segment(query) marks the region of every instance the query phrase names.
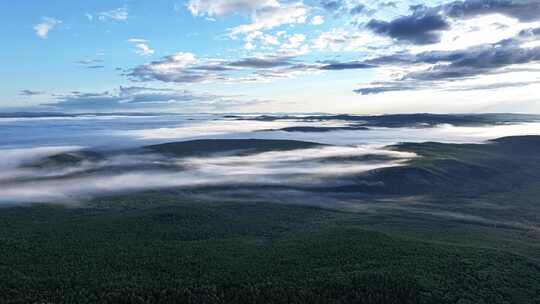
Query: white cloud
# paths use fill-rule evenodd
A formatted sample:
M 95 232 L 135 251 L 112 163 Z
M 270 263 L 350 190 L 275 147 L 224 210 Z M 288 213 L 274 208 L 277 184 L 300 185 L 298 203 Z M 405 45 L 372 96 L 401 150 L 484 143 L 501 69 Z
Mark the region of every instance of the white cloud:
M 270 34 L 264 34 L 263 32 L 259 31 L 255 31 L 247 34 L 244 39 L 245 43 L 245 49 L 255 49 L 256 45 L 255 46 L 256 42 L 259 42 L 266 46 L 273 45 L 279 45 L 279 42 L 278 37 L 275 36 Z
M 329 31 L 321 33 L 318 37 L 313 40 L 311 44 L 312 48 L 320 50 L 329 50 L 334 52 L 345 51 L 362 51 L 366 53 L 375 53 L 372 55 L 381 55 L 381 51 L 387 53 L 395 50 L 396 46 L 392 45 L 392 41 L 386 38 L 377 36 L 367 31 L 351 31 L 341 28 L 334 28 Z
M 410 50 L 414 53 L 437 50 L 444 50 L 448 51 L 453 50 L 464 49 L 483 44 L 495 43 L 504 39 L 508 39 L 517 36 L 523 30 L 531 28 L 535 28 L 540 26 L 540 22 L 528 23 L 520 23 L 518 20 L 498 14 L 491 14 L 468 19 L 452 21 L 451 29 L 442 33 L 440 42 L 432 45 L 418 46 L 411 46 Z
M 190 12 L 195 16 L 204 16 L 208 18 L 218 17 L 230 15 L 244 15 L 249 16 L 251 22 L 229 29 L 229 36 L 234 39 L 241 35 L 244 36 L 244 48 L 249 50 L 257 48 L 256 40 L 265 46 L 274 45 L 279 45 L 279 41 L 275 35 L 265 35 L 263 31 L 272 29 L 283 25 L 292 24 L 301 24 L 306 23 L 308 12 L 308 7 L 301 1 L 256 0 L 189 0 L 187 7 Z M 322 21 L 320 16 L 314 20 L 316 23 Z
M 254 31 L 267 30 L 283 25 L 290 24 L 302 24 L 306 22 L 307 14 L 307 8 L 301 3 L 298 3 L 289 5 L 269 6 L 257 10 L 251 15 L 252 23 L 241 25 L 231 29 L 231 36 L 236 36 L 240 34 L 246 34 Z
M 540 47 L 540 40 L 536 40 L 538 41 L 530 41 L 525 43 L 519 46 L 522 48 L 535 48 Z
M 142 56 L 148 56 L 153 54 L 154 52 L 154 50 L 150 48 L 147 44 L 141 43 L 137 44 L 135 46 L 137 49 L 134 51 L 138 54 Z
M 309 46 L 303 43 L 306 41 L 306 36 L 302 34 L 293 34 L 287 38 L 287 41 L 281 45 L 281 49 L 279 50 L 280 54 L 287 56 L 298 56 L 309 53 Z
M 301 45 L 306 39 L 305 35 L 301 34 L 294 34 L 289 37 L 288 38 L 287 43 L 286 43 L 281 47 L 290 49 L 292 48 L 295 49 L 300 47 Z
M 264 44 L 271 45 L 278 45 L 279 43 L 278 38 L 276 36 L 270 35 L 265 35 L 263 40 Z
M 263 33 L 260 31 L 256 31 L 252 32 L 247 35 L 246 34 L 245 41 L 246 41 L 250 42 L 263 36 Z
M 324 23 L 324 19 L 323 16 L 317 15 L 319 16 L 314 16 L 311 21 L 311 24 L 314 25 L 320 25 Z
M 265 7 L 279 7 L 279 4 L 277 0 L 190 0 L 187 5 L 189 11 L 196 16 L 222 16 L 234 14 L 250 14 L 256 10 Z
M 42 17 L 42 22 L 33 27 L 38 37 L 45 39 L 48 37 L 48 34 L 53 28 L 62 23 L 62 21 L 49 17 Z
M 344 44 L 346 44 L 351 38 L 348 32 L 342 29 L 332 29 L 331 31 L 325 32 L 319 35 L 313 42 L 313 47 L 317 49 L 323 49 L 340 50 Z
M 196 64 L 198 61 L 194 54 L 185 52 L 179 52 L 170 56 L 168 61 L 161 63 L 154 64 L 153 67 L 156 71 L 164 72 L 173 71 L 184 68 L 190 65 Z
M 153 54 L 156 52 L 148 45 L 148 41 L 143 39 L 137 39 L 133 38 L 128 40 L 129 42 L 133 43 L 135 48 L 134 52 L 139 55 L 142 56 L 148 56 Z
M 115 9 L 112 10 L 99 13 L 97 17 L 101 21 L 106 21 L 110 20 L 115 21 L 127 21 L 129 17 L 129 15 L 128 11 L 126 7 L 123 7 Z

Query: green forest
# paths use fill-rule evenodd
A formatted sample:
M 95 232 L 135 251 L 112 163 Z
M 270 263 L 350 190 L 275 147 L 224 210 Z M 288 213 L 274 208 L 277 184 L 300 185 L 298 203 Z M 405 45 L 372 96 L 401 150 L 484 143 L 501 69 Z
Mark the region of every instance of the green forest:
M 356 177 L 360 183 L 384 178 L 386 187 L 341 189 L 343 196 L 362 198 L 365 203 L 342 209 L 290 204 L 281 197 L 267 201 L 244 199 L 236 201 L 197 198 L 196 192 L 205 193 L 211 189 L 176 189 L 148 191 L 97 197 L 81 204 L 38 204 L 0 208 L 0 303 L 401 303 L 540 303 L 540 245 L 537 227 L 540 189 L 536 138 L 501 139 L 489 145 L 406 144 L 392 148 L 416 152 L 423 157 L 411 161 L 404 167 L 384 169 Z M 410 186 L 412 196 L 396 195 L 394 185 L 400 178 Z M 329 191 L 315 190 L 305 200 L 314 199 Z M 450 184 L 443 181 L 457 176 L 463 177 Z M 509 151 L 508 141 L 518 149 Z M 491 185 L 502 185 L 495 191 Z M 437 195 L 427 190 L 437 189 Z

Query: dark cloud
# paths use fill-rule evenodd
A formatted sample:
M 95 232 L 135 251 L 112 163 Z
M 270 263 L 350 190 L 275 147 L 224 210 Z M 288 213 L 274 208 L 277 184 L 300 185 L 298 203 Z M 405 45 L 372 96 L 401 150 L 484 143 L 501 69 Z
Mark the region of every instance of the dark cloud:
M 350 9 L 350 14 L 353 15 L 357 15 L 365 13 L 368 11 L 367 7 L 363 4 L 359 4 Z
M 393 54 L 377 57 L 363 61 L 368 64 L 379 65 L 401 65 L 405 64 L 407 65 L 413 63 L 417 60 L 416 56 L 410 53 L 404 52 L 401 52 Z
M 44 94 L 44 92 L 31 90 L 25 89 L 20 91 L 19 95 L 24 96 L 33 96 L 40 95 Z
M 384 8 L 384 7 L 388 7 L 397 8 L 398 6 L 398 2 L 393 1 L 389 1 L 387 2 L 382 2 L 378 3 L 378 6 Z
M 191 68 L 192 70 L 207 71 L 220 72 L 224 72 L 233 70 L 235 70 L 230 67 L 222 64 L 210 64 L 206 65 L 200 65 L 194 66 Z
M 191 54 L 183 53 L 167 56 L 159 60 L 150 62 L 149 64 L 138 66 L 126 72 L 125 75 L 131 79 L 137 81 L 151 81 L 156 80 L 164 82 L 185 83 L 195 83 L 213 80 L 227 80 L 228 76 L 227 72 L 231 71 L 236 69 L 231 67 L 229 62 L 214 60 L 205 61 L 201 63 Z
M 100 59 L 83 59 L 85 60 L 81 60 L 74 62 L 78 65 L 85 68 L 90 69 L 101 69 L 106 67 L 100 63 L 103 63 L 104 61 Z
M 179 53 L 127 71 L 126 75 L 135 81 L 159 81 L 179 83 L 191 83 L 208 81 L 231 82 L 254 82 L 268 80 L 293 78 L 300 74 L 313 73 L 320 71 L 334 71 L 377 68 L 378 67 L 404 67 L 403 72 L 390 81 L 369 84 L 364 88 L 359 88 L 355 92 L 362 94 L 375 94 L 383 92 L 441 87 L 446 82 L 466 79 L 479 76 L 520 70 L 529 72 L 530 68 L 523 64 L 540 62 L 540 47 L 523 47 L 524 43 L 538 41 L 540 37 L 540 28 L 534 28 L 520 32 L 516 37 L 491 44 L 486 44 L 460 50 L 423 52 L 417 54 L 402 52 L 361 61 L 327 62 L 305 63 L 294 57 L 267 56 L 263 57 L 250 57 L 232 61 L 209 59 L 200 60 L 189 54 Z M 402 39 L 412 39 L 420 42 L 418 37 L 425 36 L 421 40 L 426 41 L 425 34 L 414 36 L 409 35 L 411 27 L 406 26 L 395 32 L 388 32 Z M 432 23 L 420 21 L 428 15 L 422 15 L 411 23 L 421 27 Z M 406 69 L 411 66 L 429 66 L 424 69 Z M 387 23 L 386 27 L 392 27 L 401 22 L 397 22 L 393 25 Z
M 449 29 L 449 23 L 441 15 L 420 13 L 398 18 L 389 22 L 374 19 L 367 23 L 367 28 L 378 34 L 390 37 L 399 41 L 403 41 L 416 44 L 430 44 L 440 42 L 440 35 L 441 31 Z
M 415 86 L 407 86 L 393 85 L 389 85 L 387 86 L 379 86 L 362 88 L 354 90 L 354 92 L 363 95 L 371 95 L 383 93 L 388 92 L 402 91 L 411 90 L 416 90 L 419 88 Z
M 144 66 L 140 66 L 132 70 L 128 75 L 132 80 L 141 81 L 151 81 L 156 80 L 164 82 L 185 83 L 194 83 L 201 82 L 209 80 L 209 75 L 202 73 L 197 73 L 186 71 L 180 71 L 177 73 L 156 73 L 155 71 L 151 70 Z
M 279 67 L 293 65 L 288 59 L 290 58 L 274 57 L 270 57 L 268 58 L 248 58 L 237 61 L 232 62 L 227 65 L 234 67 L 253 68 L 258 69 L 263 68 L 263 69 Z
M 156 80 L 165 82 L 184 83 L 196 83 L 210 81 L 233 82 L 246 82 L 259 81 L 271 78 L 290 78 L 292 73 L 318 69 L 318 66 L 304 64 L 295 62 L 293 57 L 287 56 L 279 56 L 253 57 L 245 58 L 233 61 L 217 60 L 213 59 L 197 60 L 193 57 L 171 55 L 160 60 L 136 67 L 127 71 L 123 74 L 127 76 L 132 80 L 139 81 L 151 81 Z
M 528 22 L 538 20 L 540 20 L 540 1 L 532 0 L 467 0 L 463 1 L 456 1 L 439 7 L 439 9 L 447 15 L 454 18 L 465 18 L 489 14 L 497 13 L 518 19 L 523 22 Z
M 352 61 L 354 62 L 335 62 L 323 65 L 318 69 L 325 70 L 341 70 L 360 69 L 364 69 L 375 68 L 376 66 L 374 65 L 356 61 Z
M 523 30 L 519 33 L 519 36 L 525 38 L 536 37 L 540 38 L 540 28 L 533 28 L 529 29 Z
M 540 1 L 512 0 L 467 0 L 463 1 L 456 1 L 446 4 L 434 7 L 427 7 L 423 5 L 415 5 L 410 7 L 412 14 L 407 16 L 402 16 L 390 21 L 386 21 L 374 19 L 367 23 L 366 27 L 379 35 L 387 36 L 399 41 L 422 45 L 436 43 L 440 41 L 441 32 L 449 29 L 450 25 L 447 18 L 454 19 L 463 19 L 496 13 L 505 15 L 519 20 L 522 22 L 528 22 L 540 20 Z
M 325 0 L 321 2 L 321 7 L 329 12 L 333 13 L 336 17 L 343 16 L 349 14 L 353 16 L 358 15 L 370 15 L 375 14 L 376 10 L 370 8 L 366 5 L 361 3 L 354 4 L 343 0 Z
M 155 80 L 164 82 L 185 83 L 196 83 L 206 81 L 213 79 L 220 79 L 219 74 L 213 73 L 209 73 L 209 70 L 199 70 L 196 68 L 191 69 L 183 68 L 178 68 L 166 71 L 162 71 L 154 68 L 152 64 L 148 65 L 144 65 L 136 67 L 128 71 L 127 75 L 131 80 L 144 82 L 147 81 L 153 81 Z
M 540 61 L 540 47 L 528 48 L 521 48 L 519 44 L 519 40 L 510 39 L 493 44 L 482 45 L 477 47 L 470 48 L 465 51 L 435 52 L 422 53 L 417 56 L 417 62 L 423 62 L 430 63 L 435 61 L 439 62 L 430 69 L 408 74 L 406 78 L 421 80 L 438 80 L 470 77 L 478 75 L 482 75 L 496 73 L 499 69 L 513 65 L 530 63 Z
M 531 71 L 535 69 L 523 65 L 540 62 L 540 46 L 534 47 L 522 47 L 523 43 L 540 40 L 540 29 L 536 28 L 523 31 L 513 38 L 504 40 L 491 44 L 486 44 L 462 50 L 450 51 L 433 51 L 416 54 L 403 53 L 371 59 L 363 63 L 392 66 L 405 66 L 417 64 L 427 64 L 431 66 L 426 69 L 407 73 L 398 79 L 384 83 L 373 83 L 368 87 L 355 90 L 355 92 L 362 94 L 375 94 L 384 92 L 421 89 L 427 87 L 436 87 L 445 82 L 465 79 L 478 76 L 516 71 Z M 515 86 L 522 86 L 526 84 L 513 82 L 482 87 L 478 85 L 477 89 L 492 89 Z M 458 90 L 474 90 L 474 88 L 461 88 Z M 531 79 L 528 84 L 536 83 L 537 80 Z
M 338 11 L 344 8 L 346 5 L 345 1 L 341 0 L 324 0 L 320 2 L 322 7 L 323 8 L 329 11 Z

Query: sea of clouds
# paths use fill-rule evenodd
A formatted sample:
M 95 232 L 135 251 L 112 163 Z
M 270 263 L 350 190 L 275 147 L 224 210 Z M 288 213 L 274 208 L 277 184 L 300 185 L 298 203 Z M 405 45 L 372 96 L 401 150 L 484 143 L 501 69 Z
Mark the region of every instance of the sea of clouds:
M 194 188 L 230 185 L 284 187 L 292 190 L 328 187 L 351 184 L 351 176 L 376 169 L 402 165 L 408 160 L 417 156 L 411 153 L 392 151 L 385 146 L 403 142 L 416 142 L 433 141 L 453 143 L 483 143 L 490 139 L 511 135 L 540 134 L 540 123 L 528 123 L 470 127 L 443 125 L 427 128 L 371 128 L 367 130 L 339 130 L 327 132 L 299 132 L 269 131 L 292 126 L 347 126 L 343 121 L 304 122 L 292 120 L 274 121 L 236 120 L 210 115 L 194 116 L 136 116 L 132 117 L 118 116 L 39 118 L 5 119 L 1 121 L 0 138 L 0 204 L 5 205 L 35 203 L 80 203 L 100 195 L 156 189 L 173 188 Z M 248 138 L 267 139 L 284 139 L 308 141 L 330 145 L 316 148 L 234 155 L 224 154 L 184 157 L 174 157 L 155 154 L 122 152 L 149 144 L 196 139 L 211 139 L 215 138 L 244 139 Z M 83 161 L 74 165 L 48 167 L 30 165 L 48 156 L 85 149 L 103 151 L 117 151 L 101 159 Z M 361 160 L 366 155 L 379 156 L 378 160 L 372 158 Z M 25 135 L 29 137 L 21 140 L 17 135 Z

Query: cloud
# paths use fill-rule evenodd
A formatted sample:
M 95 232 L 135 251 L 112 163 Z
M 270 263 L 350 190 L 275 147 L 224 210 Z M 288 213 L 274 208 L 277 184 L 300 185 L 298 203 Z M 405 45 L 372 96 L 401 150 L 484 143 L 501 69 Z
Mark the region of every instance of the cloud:
M 346 6 L 346 2 L 343 0 L 325 0 L 321 1 L 321 7 L 325 9 L 326 10 L 334 12 L 342 9 Z
M 19 95 L 24 96 L 32 96 L 41 95 L 45 94 L 45 93 L 41 91 L 37 91 L 25 89 L 20 91 Z
M 307 9 L 305 5 L 301 3 L 292 3 L 294 4 L 289 4 L 274 6 L 268 6 L 262 7 L 254 11 L 251 16 L 252 22 L 248 24 L 241 25 L 231 29 L 229 34 L 233 37 L 242 34 L 247 34 L 254 31 L 267 30 L 283 25 L 290 24 L 302 24 L 306 22 L 307 16 Z
M 361 69 L 369 69 L 377 67 L 374 65 L 369 64 L 361 62 L 354 61 L 352 62 L 334 62 L 326 64 L 320 67 L 321 70 L 342 70 Z
M 101 64 L 104 61 L 101 59 L 84 59 L 74 62 L 77 64 L 88 69 L 98 69 L 105 68 L 105 66 Z
M 277 57 L 262 57 L 260 58 L 254 57 L 252 58 L 247 58 L 236 61 L 231 62 L 227 65 L 234 67 L 253 68 L 257 69 L 262 68 L 264 69 L 269 68 L 273 68 L 277 67 L 288 66 L 292 64 L 287 58 Z
M 139 87 L 135 86 L 125 87 L 121 86 L 118 90 L 93 93 L 85 93 L 76 91 L 69 94 L 61 95 L 56 96 L 56 102 L 43 105 L 66 111 L 115 111 L 120 110 L 129 111 L 146 109 L 165 110 L 177 107 L 181 107 L 183 110 L 188 109 L 211 110 L 224 109 L 235 106 L 246 104 L 250 104 L 264 102 L 259 100 L 242 98 L 242 96 L 233 96 L 217 95 L 205 93 L 196 93 L 191 91 L 163 88 Z
M 350 12 L 351 15 L 358 15 L 366 12 L 366 5 L 359 3 L 361 4 L 358 4 L 351 9 Z
M 485 15 L 496 14 L 501 14 L 518 20 L 521 22 L 530 22 L 540 20 L 540 2 L 536 1 L 512 0 L 465 0 L 463 1 L 455 1 L 437 6 L 433 7 L 429 7 L 422 5 L 410 6 L 413 11 L 411 15 L 404 16 L 388 21 L 373 19 L 366 24 L 367 28 L 380 35 L 389 37 L 398 41 L 421 45 L 432 44 L 440 41 L 441 32 L 451 29 L 451 21 L 472 18 Z
M 367 24 L 367 28 L 378 34 L 387 36 L 398 41 L 403 41 L 416 44 L 432 44 L 440 41 L 440 32 L 450 28 L 449 23 L 441 15 L 420 13 L 395 19 L 389 22 L 373 19 Z
M 333 0 L 324 0 L 320 2 L 320 7 L 325 10 L 331 13 L 336 17 L 342 17 L 348 15 L 352 16 L 365 15 L 372 15 L 377 10 L 369 8 L 367 4 L 363 3 L 358 3 L 359 1 Z M 378 3 L 378 7 L 385 7 L 384 3 Z
M 245 44 L 245 48 L 248 49 L 254 49 L 257 47 L 256 44 L 259 43 L 265 46 L 275 46 L 280 44 L 279 39 L 279 35 L 266 34 L 260 31 L 255 31 L 247 34 L 244 38 Z
M 75 63 L 83 65 L 89 65 L 94 64 L 101 63 L 104 61 L 101 59 L 83 59 L 81 60 L 75 62 Z
M 537 28 L 521 32 L 517 37 L 506 39 L 493 44 L 487 44 L 456 51 L 435 51 L 418 54 L 414 60 L 417 62 L 436 63 L 433 67 L 427 70 L 410 73 L 407 77 L 420 80 L 462 78 L 483 74 L 496 73 L 502 68 L 509 66 L 521 64 L 526 64 L 540 61 L 540 46 L 528 48 L 521 47 L 523 43 L 540 39 L 540 32 Z
M 303 34 L 293 34 L 287 38 L 287 42 L 282 45 L 282 49 L 297 49 L 301 48 L 302 45 L 306 39 L 306 36 Z
M 529 81 L 525 81 L 507 82 L 501 82 L 489 84 L 482 85 L 468 86 L 463 86 L 455 88 L 450 88 L 446 90 L 453 91 L 468 91 L 487 90 L 491 90 L 503 88 L 516 88 L 528 86 L 532 84 L 540 84 L 540 80 L 533 80 Z
M 447 54 L 442 53 L 440 60 L 443 63 L 432 66 L 430 69 L 410 73 L 404 78 L 420 80 L 430 80 L 457 79 L 499 72 L 500 69 L 508 66 L 535 62 L 540 60 L 540 47 L 524 49 L 514 45 L 506 45 L 496 44 L 494 45 L 488 45 L 472 48 L 466 52 L 450 52 Z
M 100 12 L 97 16 L 98 20 L 103 21 L 118 21 L 122 22 L 127 21 L 129 17 L 129 13 L 127 7 L 124 6 L 119 8 L 108 11 Z
M 221 77 L 219 71 L 202 68 L 196 68 L 195 65 L 200 61 L 191 53 L 186 53 L 180 52 L 173 55 L 167 56 L 160 60 L 151 62 L 151 63 L 139 66 L 131 70 L 127 75 L 134 80 L 145 81 L 157 80 L 165 82 L 187 83 L 202 82 Z M 204 66 L 213 66 L 220 67 L 220 62 L 215 63 L 209 63 Z
M 417 86 L 397 85 L 393 83 L 389 83 L 388 85 L 375 86 L 356 89 L 355 88 L 354 92 L 362 95 L 371 95 L 383 93 L 388 92 L 404 91 L 411 90 L 416 90 L 421 88 Z
M 201 187 L 225 185 L 240 185 L 249 186 L 272 185 L 288 187 L 316 187 L 343 184 L 340 177 L 380 168 L 398 166 L 415 154 L 364 147 L 329 147 L 270 152 L 244 155 L 216 155 L 184 158 L 164 157 L 160 155 L 130 153 L 110 156 L 99 160 L 89 160 L 77 165 L 67 165 L 63 168 L 22 168 L 17 166 L 0 175 L 4 187 L 0 188 L 0 203 L 25 203 L 36 202 L 75 203 L 79 200 L 106 194 L 174 187 Z M 39 151 L 18 150 L 14 152 L 8 150 L 7 154 L 31 154 L 32 158 L 27 157 L 25 161 L 39 160 L 39 153 L 44 157 L 56 153 L 75 151 L 76 148 L 62 147 L 60 148 L 44 148 Z M 342 162 L 341 158 L 360 157 L 369 155 L 379 155 L 389 159 L 384 161 Z
M 142 56 L 148 56 L 153 55 L 155 51 L 151 48 L 150 47 L 147 40 L 133 38 L 128 40 L 129 42 L 133 43 L 135 48 L 134 52 L 139 55 Z
M 324 23 L 324 17 L 319 15 L 312 17 L 311 24 L 314 25 L 320 25 Z
M 380 57 L 369 60 L 364 63 L 392 66 L 402 66 L 427 65 L 428 67 L 406 72 L 393 81 L 381 82 L 375 82 L 366 87 L 354 91 L 361 94 L 373 94 L 392 91 L 421 89 L 426 88 L 439 88 L 451 81 L 515 71 L 535 71 L 527 65 L 540 62 L 540 45 L 529 47 L 522 47 L 528 43 L 540 40 L 540 29 L 530 29 L 521 32 L 517 36 L 491 44 L 486 44 L 455 51 L 430 51 L 417 54 L 406 53 Z M 478 88 L 497 88 L 497 84 L 489 85 L 484 84 Z M 529 84 L 537 80 L 531 78 Z M 469 90 L 461 86 L 460 90 Z M 511 87 L 508 83 L 505 87 Z
M 341 62 L 306 63 L 296 59 L 297 54 L 303 52 L 307 45 L 303 43 L 307 37 L 301 34 L 296 34 L 288 37 L 287 41 L 282 46 L 282 55 L 271 55 L 256 57 L 248 57 L 235 60 L 227 60 L 206 58 L 201 60 L 190 53 L 178 53 L 144 65 L 139 66 L 127 71 L 125 75 L 132 80 L 144 82 L 151 81 L 160 81 L 170 83 L 208 83 L 212 82 L 233 83 L 270 81 L 276 79 L 289 79 L 304 74 L 311 74 L 323 71 L 333 71 L 376 68 L 377 64 L 359 61 Z
M 335 52 L 350 51 L 359 52 L 366 57 L 370 53 L 380 54 L 383 51 L 387 52 L 391 50 L 392 46 L 388 39 L 382 38 L 377 35 L 372 34 L 369 30 L 355 31 L 351 31 L 350 29 L 342 28 L 334 28 L 328 31 L 320 33 L 316 38 L 312 39 L 310 45 L 312 49 L 322 50 Z
M 304 51 L 304 47 L 329 48 L 334 44 L 338 45 L 340 50 L 352 40 L 373 41 L 368 34 L 362 33 L 352 36 L 345 31 L 329 31 L 322 42 L 323 34 L 310 45 L 306 44 L 307 37 L 302 34 L 286 35 L 279 36 L 283 42 L 275 55 L 264 55 L 247 57 L 234 60 L 229 59 L 199 58 L 190 53 L 177 53 L 127 71 L 125 75 L 135 81 L 159 81 L 171 83 L 202 83 L 213 82 L 228 83 L 259 82 L 294 78 L 304 74 L 349 70 L 376 69 L 377 77 L 374 81 L 362 84 L 354 92 L 367 95 L 388 92 L 428 89 L 445 90 L 450 91 L 458 88 L 453 82 L 515 71 L 525 71 L 530 69 L 526 64 L 539 62 L 539 28 L 533 28 L 523 31 L 512 38 L 501 40 L 495 43 L 487 43 L 462 49 L 413 52 L 400 49 L 394 53 L 390 53 L 391 47 L 385 50 L 390 54 L 365 60 L 308 62 L 301 60 L 299 56 Z M 423 30 L 413 34 L 412 27 L 433 29 L 432 21 L 425 21 L 428 15 L 416 13 L 415 20 L 403 19 L 409 25 L 394 31 L 389 29 L 400 24 L 401 21 L 385 25 L 389 34 L 418 43 L 428 43 L 432 30 Z M 262 41 L 267 35 L 277 39 L 278 35 L 269 35 L 255 30 L 245 37 L 254 43 Z M 497 89 L 504 86 L 489 86 L 489 83 L 474 84 L 480 87 Z M 463 84 L 463 91 L 474 90 Z M 375 42 L 372 46 L 378 49 L 379 45 Z M 505 87 L 518 87 L 509 84 Z
M 156 80 L 164 82 L 179 83 L 224 82 L 246 82 L 263 81 L 274 78 L 282 78 L 289 77 L 293 74 L 309 70 L 313 70 L 314 67 L 310 65 L 299 65 L 291 61 L 291 56 L 273 56 L 250 57 L 236 60 L 206 59 L 197 59 L 194 54 L 181 52 L 174 55 L 166 56 L 160 60 L 136 67 L 132 69 L 126 74 L 130 79 L 138 81 L 151 81 Z
M 501 14 L 518 19 L 522 22 L 528 22 L 540 20 L 540 2 L 532 0 L 533 1 L 521 0 L 467 0 L 463 1 L 455 1 L 436 8 L 449 16 L 455 18 L 467 18 L 480 15 L 495 14 L 493 13 Z
M 189 0 L 187 4 L 187 9 L 195 16 L 202 16 L 217 17 L 236 14 L 250 14 L 261 8 L 268 7 L 279 7 L 280 5 L 278 1 L 274 0 Z
M 46 39 L 48 36 L 49 32 L 57 26 L 63 22 L 59 20 L 54 18 L 48 17 L 42 17 L 42 22 L 33 27 L 34 31 L 35 30 L 36 34 L 39 38 Z
M 348 31 L 336 29 L 332 29 L 331 31 L 321 33 L 312 43 L 313 47 L 317 49 L 328 49 L 326 48 L 335 49 L 341 49 L 343 45 L 353 39 L 353 38 Z
M 279 43 L 279 41 L 277 37 L 272 35 L 264 35 L 263 38 L 263 43 L 266 45 L 278 45 Z
M 306 23 L 308 16 L 309 7 L 301 1 L 254 0 L 189 0 L 187 7 L 190 12 L 195 16 L 205 16 L 208 18 L 221 17 L 233 15 L 244 15 L 251 19 L 249 23 L 242 24 L 228 29 L 229 37 L 233 39 L 244 38 L 244 49 L 251 51 L 257 49 L 259 46 L 255 40 L 258 38 L 264 47 L 274 46 L 279 44 L 276 36 L 263 34 L 263 32 L 280 26 Z M 321 15 L 311 20 L 316 24 L 322 24 L 324 20 Z

